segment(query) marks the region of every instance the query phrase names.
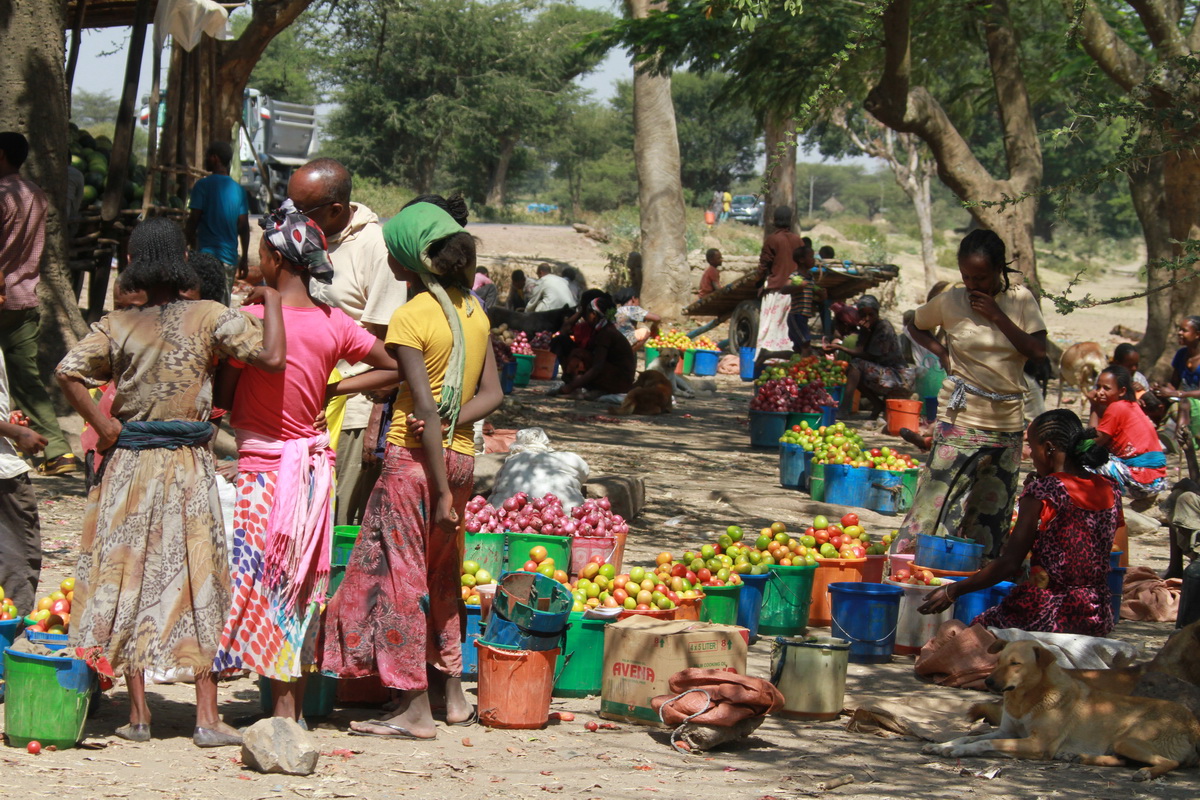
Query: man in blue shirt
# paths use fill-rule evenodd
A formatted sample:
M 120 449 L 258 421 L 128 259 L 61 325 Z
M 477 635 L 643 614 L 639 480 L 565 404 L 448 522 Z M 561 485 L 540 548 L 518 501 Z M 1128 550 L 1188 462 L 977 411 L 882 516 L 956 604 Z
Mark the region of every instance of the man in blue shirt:
M 225 303 L 229 303 L 232 285 L 236 277 L 245 277 L 248 273 L 249 230 L 247 197 L 243 188 L 228 175 L 233 154 L 230 144 L 226 142 L 216 142 L 209 145 L 205 154 L 205 168 L 213 174 L 201 179 L 193 186 L 190 201 L 190 211 L 186 226 L 186 233 L 189 246 L 196 250 L 214 255 L 226 266 Z M 238 240 L 242 246 L 240 260 L 238 254 Z

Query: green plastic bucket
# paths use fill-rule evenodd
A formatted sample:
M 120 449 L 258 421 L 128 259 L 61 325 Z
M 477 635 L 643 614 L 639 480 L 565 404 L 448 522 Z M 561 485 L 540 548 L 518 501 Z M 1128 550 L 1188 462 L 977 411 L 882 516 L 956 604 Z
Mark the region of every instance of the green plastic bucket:
M 910 510 L 914 502 L 917 488 L 918 480 L 920 472 L 920 468 L 913 468 L 904 471 L 901 484 L 901 490 L 898 509 L 899 513 L 905 513 Z
M 23 747 L 35 739 L 45 747 L 52 745 L 60 749 L 73 748 L 82 738 L 95 680 L 93 673 L 83 660 L 16 652 L 9 648 L 4 651 L 6 689 L 5 698 L 5 731 L 10 746 Z
M 823 414 L 820 412 L 813 413 L 795 412 L 789 412 L 786 421 L 787 430 L 791 430 L 794 426 L 798 426 L 803 422 L 808 422 L 809 428 L 814 429 L 820 427 Z
M 823 502 L 825 495 L 825 465 L 813 462 L 809 474 L 809 489 L 812 501 Z
M 691 349 L 683 351 L 683 371 L 685 375 L 691 375 L 694 368 L 695 351 Z
M 917 393 L 921 398 L 930 397 L 938 397 L 946 377 L 946 373 L 939 365 L 931 367 L 917 379 L 916 387 Z
M 349 561 L 360 530 L 360 526 L 333 526 L 333 543 L 331 565 L 336 566 L 346 566 Z
M 659 349 L 652 347 L 644 347 L 644 368 L 648 368 L 658 357 Z
M 344 579 L 345 575 L 346 567 L 341 565 L 334 565 L 331 568 L 327 598 L 332 598 Z
M 705 597 L 700 610 L 700 617 L 702 621 L 720 624 L 736 625 L 737 621 L 742 584 L 735 585 L 713 586 L 704 586 Z
M 532 376 L 535 360 L 535 356 L 531 354 L 515 354 L 516 364 L 516 372 L 514 378 L 514 385 L 518 387 L 525 387 L 529 385 Z
M 565 571 L 570 570 L 570 537 L 510 532 L 505 534 L 508 549 L 507 570 L 511 572 L 520 571 L 529 560 L 529 553 L 532 548 L 539 545 L 545 547 L 556 568 Z
M 326 717 L 333 713 L 339 679 L 314 672 L 307 679 L 302 706 L 302 713 L 305 718 L 317 718 Z M 266 677 L 258 676 L 258 685 L 261 713 L 272 714 L 272 703 L 270 683 Z
M 584 619 L 584 612 L 572 612 L 570 616 L 570 626 L 563 650 L 559 654 L 555 668 L 556 677 L 552 694 L 556 697 L 577 698 L 600 695 L 602 686 L 605 630 L 608 623 L 615 620 L 616 616 L 605 619 Z
M 506 533 L 474 533 L 466 532 L 465 537 L 464 561 L 469 560 L 478 563 L 482 569 L 487 570 L 493 578 L 498 578 L 505 566 Z
M 792 566 L 772 565 L 769 569 L 770 578 L 765 585 L 758 631 L 762 634 L 791 636 L 802 633 L 808 626 L 814 576 L 818 565 Z

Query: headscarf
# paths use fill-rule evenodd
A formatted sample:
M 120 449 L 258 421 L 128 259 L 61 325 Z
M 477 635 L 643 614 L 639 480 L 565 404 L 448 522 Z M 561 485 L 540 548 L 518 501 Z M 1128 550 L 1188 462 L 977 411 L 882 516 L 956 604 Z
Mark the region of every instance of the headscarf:
M 308 217 L 298 212 L 292 200 L 288 198 L 278 209 L 262 217 L 259 222 L 264 231 L 264 238 L 287 261 L 305 269 L 311 278 L 325 284 L 330 284 L 334 274 L 332 265 L 328 257 L 326 239 L 320 227 Z
M 430 203 L 418 203 L 404 208 L 383 226 L 385 244 L 390 255 L 406 269 L 418 275 L 427 289 L 438 302 L 446 318 L 452 332 L 452 346 L 438 406 L 439 416 L 449 422 L 448 440 L 452 440 L 461 406 L 466 363 L 465 339 L 461 321 L 447 292 L 435 276 L 440 275 L 428 258 L 427 253 L 430 245 L 465 230 L 447 212 Z M 463 293 L 467 316 L 471 315 L 475 309 L 465 287 Z M 468 276 L 458 276 L 465 285 L 470 280 Z
M 587 307 L 593 312 L 597 314 L 600 318 L 594 325 L 594 330 L 599 330 L 607 326 L 614 321 L 616 309 L 615 303 L 609 295 L 605 293 L 600 293 L 599 295 L 592 297 Z

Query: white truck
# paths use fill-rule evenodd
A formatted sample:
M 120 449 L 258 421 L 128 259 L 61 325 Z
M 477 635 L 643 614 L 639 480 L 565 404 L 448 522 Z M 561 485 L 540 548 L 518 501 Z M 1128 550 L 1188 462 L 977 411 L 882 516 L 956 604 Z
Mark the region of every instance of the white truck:
M 280 203 L 286 195 L 288 181 L 295 169 L 307 162 L 316 143 L 316 106 L 283 102 L 269 97 L 254 89 L 246 89 L 243 112 L 244 127 L 239 136 L 240 182 L 249 195 L 251 212 L 264 213 Z

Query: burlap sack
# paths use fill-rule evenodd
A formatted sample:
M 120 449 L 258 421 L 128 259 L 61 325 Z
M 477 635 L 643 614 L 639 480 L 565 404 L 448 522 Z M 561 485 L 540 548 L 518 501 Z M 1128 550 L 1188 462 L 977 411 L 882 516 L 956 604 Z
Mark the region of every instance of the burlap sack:
M 671 693 L 658 696 L 651 700 L 652 708 L 660 712 L 665 723 L 674 726 L 680 725 L 688 717 L 701 711 L 691 722 L 713 726 L 733 726 L 748 718 L 766 715 L 783 707 L 784 698 L 777 688 L 766 680 L 715 669 L 690 668 L 677 673 L 668 681 Z M 694 689 L 703 690 L 708 696 L 697 691 L 678 697 Z
M 997 638 L 981 625 L 966 626 L 962 621 L 952 619 L 942 624 L 933 638 L 923 646 L 915 662 L 915 671 L 917 675 L 938 685 L 961 688 L 984 689 L 983 681 L 994 669 L 998 656 L 988 653 L 989 647 Z

